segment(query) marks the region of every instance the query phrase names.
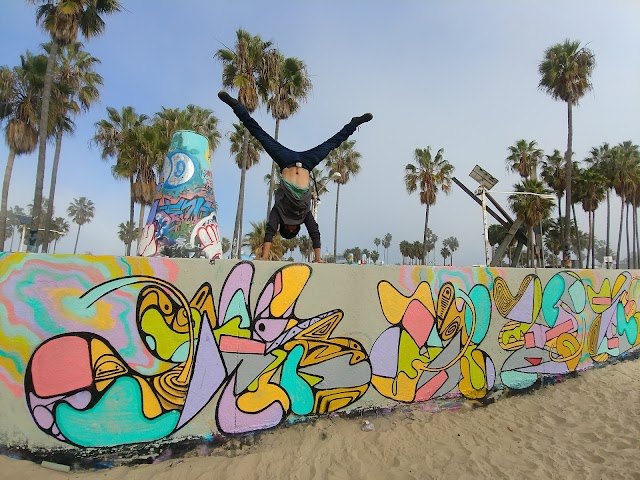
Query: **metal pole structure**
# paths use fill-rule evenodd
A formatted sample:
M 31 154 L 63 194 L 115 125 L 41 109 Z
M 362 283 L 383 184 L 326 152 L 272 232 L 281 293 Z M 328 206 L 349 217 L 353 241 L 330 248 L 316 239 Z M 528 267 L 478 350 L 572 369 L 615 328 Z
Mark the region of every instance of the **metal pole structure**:
M 483 187 L 481 187 L 482 201 L 483 223 L 484 238 L 485 248 L 485 266 L 489 266 L 489 250 L 488 227 L 487 217 L 486 202 L 486 189 Z

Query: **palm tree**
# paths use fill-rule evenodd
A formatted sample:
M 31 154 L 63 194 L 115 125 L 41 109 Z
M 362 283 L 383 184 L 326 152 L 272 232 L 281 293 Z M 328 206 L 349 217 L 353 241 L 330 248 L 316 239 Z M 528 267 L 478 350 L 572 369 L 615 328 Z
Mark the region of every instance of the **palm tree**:
M 329 171 L 329 176 L 333 182 L 337 184 L 334 232 L 334 258 L 337 258 L 337 244 L 338 222 L 340 187 L 350 181 L 350 179 L 358 174 L 360 170 L 360 162 L 361 154 L 355 150 L 355 140 L 347 140 L 337 148 L 331 151 L 327 158 L 326 164 Z
M 31 3 L 39 5 L 36 12 L 36 22 L 51 36 L 51 44 L 44 82 L 38 132 L 39 151 L 33 204 L 35 208 L 33 214 L 32 231 L 38 231 L 40 224 L 41 209 L 45 169 L 46 149 L 46 138 L 48 133 L 50 100 L 54 78 L 54 73 L 59 47 L 68 45 L 76 42 L 80 34 L 87 39 L 100 35 L 106 26 L 102 17 L 122 10 L 119 0 L 27 0 Z
M 386 233 L 383 238 L 382 241 L 382 245 L 385 251 L 385 263 L 389 264 L 388 263 L 388 250 L 391 244 L 392 236 L 390 233 Z
M 301 102 L 306 100 L 312 88 L 312 84 L 305 63 L 301 60 L 294 57 L 285 58 L 278 50 L 272 50 L 267 56 L 267 66 L 270 70 L 265 77 L 268 83 L 264 93 L 269 96 L 266 102 L 268 110 L 276 121 L 274 139 L 278 140 L 280 124 L 280 120 L 285 120 L 298 111 Z M 272 162 L 268 197 L 267 218 L 270 213 L 275 182 L 276 163 Z
M 231 244 L 228 238 L 227 237 L 223 237 L 221 242 L 222 252 L 224 254 L 226 254 L 229 250 L 231 246 Z
M 248 246 L 251 248 L 251 252 L 258 257 L 262 254 L 262 249 L 264 241 L 264 237 L 266 228 L 266 221 L 256 222 L 258 223 L 251 222 L 253 230 L 246 234 L 243 242 L 243 246 Z M 269 260 L 279 260 L 283 257 L 287 250 L 286 250 L 282 241 L 283 239 L 278 233 L 274 236 L 271 249 L 269 255 Z
M 101 120 L 96 123 L 96 132 L 91 143 L 100 147 L 102 160 L 115 159 L 116 163 L 112 167 L 112 174 L 117 179 L 125 179 L 129 181 L 130 189 L 130 207 L 129 224 L 131 228 L 126 254 L 127 256 L 131 254 L 131 244 L 133 240 L 134 212 L 134 183 L 136 171 L 135 159 L 131 157 L 131 149 L 127 147 L 127 139 L 130 134 L 129 131 L 144 123 L 147 119 L 147 115 L 138 115 L 132 106 L 122 107 L 120 112 L 111 107 L 107 107 L 107 113 L 108 119 Z
M 443 246 L 447 247 L 450 252 L 451 256 L 450 264 L 452 265 L 453 259 L 453 254 L 459 247 L 459 243 L 457 239 L 457 238 L 452 236 L 444 240 L 443 241 Z
M 126 254 L 126 248 L 128 244 L 129 240 L 129 232 L 131 231 L 132 227 L 128 220 L 125 222 L 123 222 L 118 225 L 118 237 L 125 245 L 125 256 Z M 139 229 L 138 227 L 134 227 L 133 231 L 136 238 L 138 237 Z
M 65 218 L 61 217 L 56 217 L 52 219 L 50 233 L 50 237 L 49 242 L 54 241 L 53 254 L 55 252 L 57 245 L 57 241 L 68 233 L 70 229 L 70 225 Z M 47 252 L 49 246 L 47 244 Z
M 526 194 L 513 194 L 509 196 L 509 203 L 512 210 L 528 229 L 528 234 L 529 244 L 527 248 L 529 256 L 529 266 L 534 267 L 534 260 L 535 248 L 532 242 L 534 238 L 533 227 L 540 224 L 540 222 L 548 217 L 553 206 L 553 201 L 539 196 L 551 194 L 551 191 L 545 188 L 541 182 L 537 180 L 524 180 L 520 183 L 514 185 L 514 192 L 520 192 Z M 535 195 L 529 195 L 525 193 L 532 193 Z
M 78 226 L 74 249 L 74 254 L 76 253 L 79 235 L 81 226 L 86 223 L 90 223 L 94 216 L 95 212 L 95 207 L 92 201 L 84 197 L 80 197 L 73 200 L 67 208 L 67 213 Z
M 640 164 L 640 154 L 638 146 L 629 141 L 625 141 L 613 147 L 611 152 L 614 166 L 614 177 L 613 182 L 616 193 L 621 198 L 621 207 L 619 231 L 618 242 L 616 254 L 616 268 L 619 268 L 620 254 L 621 246 L 625 204 L 629 203 L 634 191 L 634 184 Z
M 607 211 L 606 243 L 605 252 L 606 257 L 611 255 L 610 244 L 610 193 L 615 187 L 615 180 L 616 176 L 613 149 L 610 148 L 609 144 L 605 142 L 598 147 L 593 147 L 585 161 L 590 167 L 595 169 L 601 174 L 604 179 L 605 184 Z
M 559 256 L 562 251 L 564 243 L 561 232 L 562 218 L 558 221 L 550 219 L 545 229 L 545 240 L 544 245 L 551 253 L 553 255 L 552 260 L 552 265 L 554 268 L 558 267 L 558 261 Z
M 40 106 L 40 94 L 42 87 L 47 59 L 42 55 L 33 56 L 28 50 L 25 55 L 21 55 L 21 64 L 11 69 L 4 67 L 0 67 L 0 122 L 5 122 L 5 140 L 9 149 L 9 153 L 3 183 L 0 207 L 0 251 L 4 249 L 7 220 L 7 208 L 10 183 L 15 157 L 33 152 L 37 145 L 38 138 L 37 123 Z
M 405 258 L 409 256 L 409 252 L 410 244 L 408 241 L 404 240 L 399 243 L 399 249 L 402 256 L 402 265 L 406 264 L 405 263 Z M 378 237 L 375 239 L 379 241 Z
M 541 171 L 542 175 L 542 179 L 547 186 L 555 193 L 557 199 L 557 203 L 559 231 L 562 237 L 563 231 L 563 226 L 561 220 L 562 216 L 561 205 L 561 198 L 565 190 L 565 169 L 564 160 L 559 150 L 555 149 L 552 155 L 545 155 L 545 157 L 542 161 L 542 167 Z
M 237 166 L 242 170 L 244 161 L 245 171 L 248 170 L 259 163 L 260 155 L 264 153 L 264 149 L 260 143 L 252 136 L 249 137 L 248 146 L 246 150 L 246 157 L 243 157 L 244 151 L 244 141 L 246 129 L 243 125 L 237 123 L 233 123 L 234 131 L 229 133 L 228 136 L 230 143 L 230 152 L 234 159 Z
M 237 29 L 236 34 L 236 42 L 234 50 L 224 49 L 217 50 L 216 56 L 221 62 L 223 66 L 222 81 L 223 86 L 227 88 L 238 89 L 238 100 L 250 112 L 254 112 L 259 107 L 259 92 L 260 86 L 269 84 L 267 77 L 268 73 L 273 71 L 265 60 L 271 58 L 267 55 L 271 50 L 271 42 L 264 42 L 260 36 L 253 36 L 243 29 Z M 239 245 L 242 235 L 242 219 L 244 199 L 245 177 L 248 158 L 249 132 L 245 130 L 241 159 L 241 176 L 238 203 L 232 243 L 232 257 L 237 258 L 240 250 Z
M 435 263 L 435 251 L 436 243 L 438 239 L 438 236 L 431 231 L 431 229 L 427 229 L 427 258 L 425 264 L 429 264 L 428 263 L 429 252 L 434 251 L 434 265 Z
M 312 241 L 309 236 L 304 235 L 299 238 L 298 245 L 301 255 L 305 261 L 309 262 L 313 253 L 313 245 Z
M 586 268 L 589 268 L 589 254 L 591 254 L 591 268 L 595 268 L 594 264 L 595 256 L 595 238 L 594 234 L 595 228 L 595 212 L 600 202 L 606 197 L 606 180 L 595 167 L 591 167 L 582 171 L 580 175 L 576 180 L 576 195 L 581 201 L 583 210 L 588 213 L 589 230 L 588 234 L 587 257 Z
M 595 66 L 595 55 L 587 48 L 581 46 L 579 41 L 572 41 L 568 39 L 561 43 L 555 44 L 545 50 L 544 57 L 538 67 L 541 78 L 538 86 L 553 98 L 567 103 L 568 132 L 567 139 L 567 149 L 565 155 L 566 188 L 565 207 L 565 219 L 564 232 L 570 232 L 570 209 L 572 205 L 571 182 L 572 167 L 573 111 L 573 106 L 578 104 L 579 100 L 592 88 L 590 78 Z M 569 252 L 569 237 L 565 234 L 564 256 L 568 258 Z
M 55 150 L 50 182 L 47 210 L 44 225 L 44 233 L 43 252 L 47 253 L 50 226 L 52 219 L 58 168 L 62 143 L 62 138 L 65 133 L 74 133 L 74 124 L 68 114 L 75 115 L 82 111 L 88 111 L 91 106 L 99 100 L 99 88 L 103 83 L 102 77 L 94 70 L 96 65 L 101 61 L 84 51 L 81 42 L 74 42 L 63 47 L 58 58 L 55 75 L 60 82 L 69 90 L 64 101 L 64 106 L 59 111 L 55 123 Z M 43 46 L 49 54 L 51 48 L 51 43 Z
M 376 250 L 377 252 L 379 247 L 381 243 L 381 242 L 380 238 L 376 237 L 375 239 L 374 237 L 374 245 L 376 246 Z
M 418 148 L 415 151 L 415 158 L 416 164 L 406 164 L 405 171 L 404 181 L 407 192 L 410 194 L 418 190 L 421 204 L 426 205 L 425 224 L 424 228 L 422 261 L 424 262 L 427 254 L 427 234 L 429 214 L 429 210 L 436 202 L 438 190 L 442 190 L 446 194 L 450 193 L 451 183 L 451 177 L 455 169 L 443 156 L 444 148 L 439 149 L 433 158 L 431 152 L 431 146 L 422 149 Z
M 159 129 L 163 144 L 163 153 L 168 150 L 174 133 L 179 130 L 191 130 L 207 138 L 210 149 L 210 154 L 213 155 L 220 142 L 221 135 L 218 129 L 219 119 L 214 115 L 212 110 L 191 104 L 184 109 L 162 107 L 160 112 L 156 113 L 153 118 L 153 125 Z
M 441 255 L 443 258 L 443 265 L 446 266 L 446 260 L 450 255 L 450 250 L 445 246 L 443 246 L 440 251 Z
M 517 141 L 515 145 L 508 147 L 509 155 L 506 160 L 507 170 L 516 172 L 524 179 L 529 179 L 538 180 L 537 173 L 538 165 L 543 156 L 543 151 L 537 147 L 537 141 L 532 141 L 528 142 L 523 139 Z
M 24 216 L 25 212 L 23 208 L 17 205 L 8 209 L 7 221 L 7 225 L 11 227 L 11 238 L 10 251 L 13 251 L 13 245 L 15 233 L 16 229 L 22 225 L 20 218 L 20 216 Z

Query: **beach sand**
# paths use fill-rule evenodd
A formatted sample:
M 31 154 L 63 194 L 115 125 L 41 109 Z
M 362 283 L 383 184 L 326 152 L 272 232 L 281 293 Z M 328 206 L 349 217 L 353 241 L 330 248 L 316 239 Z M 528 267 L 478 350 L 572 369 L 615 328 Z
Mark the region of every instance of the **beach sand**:
M 91 480 L 95 479 L 162 480 L 247 478 L 252 480 L 269 479 L 407 479 L 418 478 L 477 479 L 481 478 L 548 479 L 640 479 L 640 360 L 633 360 L 583 372 L 577 377 L 521 395 L 507 396 L 483 408 L 474 408 L 477 402 L 469 402 L 458 410 L 432 413 L 419 406 L 399 408 L 387 415 L 343 418 L 323 418 L 313 423 L 299 424 L 260 434 L 255 444 L 234 450 L 223 448 L 212 456 L 168 460 L 157 464 L 115 468 L 108 470 L 62 473 L 46 469 L 34 463 L 0 456 L 0 479 L 26 478 L 40 480 L 74 479 Z M 374 425 L 374 431 L 362 430 L 365 420 Z

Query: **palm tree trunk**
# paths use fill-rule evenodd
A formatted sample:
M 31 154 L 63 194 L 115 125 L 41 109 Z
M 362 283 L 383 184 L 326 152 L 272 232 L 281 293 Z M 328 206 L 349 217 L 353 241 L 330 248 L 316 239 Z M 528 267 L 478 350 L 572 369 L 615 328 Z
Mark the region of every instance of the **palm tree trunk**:
M 78 226 L 76 238 L 75 242 L 74 249 L 73 253 L 76 254 L 78 241 L 79 237 L 79 234 L 81 225 L 79 223 Z
M 340 187 L 340 183 L 337 183 L 336 196 L 335 218 L 334 227 L 334 244 L 333 248 L 334 262 L 338 261 L 337 260 L 337 240 L 338 224 L 339 202 Z
M 563 245 L 565 244 L 564 229 L 564 225 L 562 220 L 561 201 L 561 196 L 558 192 L 556 196 L 557 197 L 558 219 L 558 227 L 560 231 L 560 237 Z
M 527 245 L 528 251 L 528 264 L 529 268 L 533 268 L 534 266 L 534 244 L 535 244 L 533 228 L 532 226 L 528 226 L 528 247 Z
M 53 215 L 56 184 L 57 178 L 57 174 L 59 163 L 63 133 L 59 131 L 56 136 L 54 159 L 52 167 L 46 217 L 44 228 L 43 244 L 42 248 L 43 254 L 48 252 L 51 224 Z
M 632 205 L 632 209 L 631 213 L 632 217 L 632 268 L 637 269 L 636 242 L 636 217 L 635 200 Z
M 5 236 L 6 232 L 7 214 L 8 193 L 10 184 L 10 180 L 16 154 L 14 149 L 10 148 L 7 164 L 5 170 L 5 174 L 3 182 L 2 194 L 0 206 L 0 251 L 4 251 Z
M 630 202 L 626 202 L 626 215 L 625 224 L 626 236 L 627 258 L 627 268 L 631 268 L 630 265 L 630 255 L 629 234 L 629 206 Z
M 606 239 L 606 244 L 605 255 L 608 256 L 610 255 L 610 190 L 608 187 L 606 192 L 607 212 L 607 216 Z
M 134 197 L 134 190 L 133 192 L 134 184 L 134 179 L 132 174 L 129 179 L 130 181 L 130 199 L 129 226 L 127 247 L 126 252 L 126 256 L 131 256 L 131 248 L 133 240 L 134 222 L 134 210 L 135 206 Z
M 574 224 L 576 239 L 576 243 L 578 259 L 578 264 L 579 268 L 583 268 L 582 255 L 581 245 L 579 231 L 577 221 L 577 217 L 575 211 L 575 203 L 572 207 L 573 216 Z
M 424 265 L 426 264 L 427 246 L 427 234 L 428 228 L 429 212 L 429 208 L 430 206 L 427 202 L 426 206 L 425 223 L 424 229 L 423 244 L 423 250 L 421 258 L 421 264 Z
M 234 230 L 234 234 L 232 248 L 232 258 L 240 258 L 240 254 L 242 243 L 241 239 L 242 235 L 242 217 L 244 198 L 245 181 L 248 152 L 249 138 L 249 131 L 245 128 L 243 136 L 242 158 L 241 175 L 239 193 L 237 209 Z
M 621 246 L 623 226 L 624 216 L 624 197 L 621 196 L 621 208 L 619 228 L 619 233 L 617 249 L 616 260 L 616 269 L 619 269 L 620 259 Z
M 137 245 L 141 244 L 140 243 L 141 237 L 143 231 L 144 223 L 144 218 L 146 206 L 142 203 L 140 205 L 139 218 L 139 222 L 138 226 L 139 230 L 139 233 L 136 239 Z
M 591 251 L 591 264 L 592 268 L 595 268 L 595 209 L 592 213 L 592 229 L 591 246 L 592 250 Z
M 272 162 L 271 167 L 271 173 L 269 185 L 268 202 L 267 214 L 266 218 L 268 220 L 270 212 L 272 207 L 272 203 L 275 185 L 276 164 L 273 160 Z M 277 117 L 274 135 L 274 139 L 278 142 L 280 119 Z
M 40 223 L 44 177 L 45 173 L 46 151 L 46 140 L 48 128 L 49 107 L 55 66 L 58 49 L 58 44 L 56 40 L 52 38 L 50 52 L 44 81 L 42 101 L 40 116 L 38 127 L 39 131 L 39 150 L 33 203 L 32 222 L 28 251 L 35 251 L 36 247 L 36 238 Z
M 565 155 L 565 190 L 565 230 L 566 234 L 564 248 L 564 255 L 568 257 L 570 246 L 570 234 L 572 198 L 572 185 L 571 181 L 572 173 L 572 138 L 573 134 L 572 127 L 572 104 L 570 100 L 567 103 L 568 111 L 568 125 L 567 148 Z
M 637 206 L 634 212 L 635 213 L 636 227 L 636 247 L 637 245 L 636 253 L 636 257 L 637 259 L 635 268 L 640 268 L 640 236 L 638 233 L 638 223 Z
M 592 248 L 591 250 L 592 243 L 591 245 L 593 228 L 592 219 L 592 212 L 588 211 L 588 229 L 589 227 L 588 234 L 587 255 L 585 268 L 589 269 L 589 262 L 591 254 Z

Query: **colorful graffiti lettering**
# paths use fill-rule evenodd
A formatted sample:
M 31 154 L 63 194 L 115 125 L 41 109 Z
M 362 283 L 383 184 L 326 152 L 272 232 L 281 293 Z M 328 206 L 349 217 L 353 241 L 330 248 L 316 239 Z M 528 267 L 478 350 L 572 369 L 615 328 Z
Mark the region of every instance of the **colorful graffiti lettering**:
M 19 409 L 30 429 L 76 447 L 105 447 L 215 435 L 232 435 L 270 428 L 301 417 L 457 396 L 480 400 L 498 388 L 527 389 L 546 376 L 554 378 L 636 352 L 640 343 L 640 280 L 629 272 L 587 271 L 545 271 L 539 275 L 507 269 L 433 269 L 418 267 L 348 271 L 291 263 L 270 272 L 269 263 L 175 262 L 167 258 L 64 256 L 7 254 L 0 256 L 0 388 Z M 194 234 L 218 240 L 217 225 L 202 220 Z M 356 289 L 358 301 L 353 301 L 344 286 Z M 190 299 L 179 287 L 190 284 Z
M 221 390 L 216 417 L 220 432 L 241 433 L 278 425 L 290 414 L 303 415 L 326 413 L 348 406 L 362 396 L 368 388 L 371 372 L 367 354 L 361 344 L 350 338 L 332 337 L 332 332 L 344 316 L 341 310 L 332 310 L 304 320 L 295 315 L 295 304 L 311 273 L 308 265 L 291 265 L 278 270 L 267 283 L 259 297 L 254 316 L 250 314 L 249 293 L 255 268 L 249 263 L 239 263 L 230 273 L 222 289 L 217 317 L 210 284 L 203 284 L 190 301 L 171 284 L 153 277 L 135 276 L 108 281 L 91 289 L 81 297 L 89 307 L 111 292 L 131 284 L 148 283 L 137 296 L 136 323 L 141 339 L 154 357 L 173 366 L 156 375 L 144 375 L 133 370 L 106 340 L 98 335 L 84 333 L 59 335 L 46 341 L 33 353 L 25 375 L 25 392 L 29 408 L 38 427 L 59 440 L 83 447 L 109 446 L 160 439 L 183 427 Z

